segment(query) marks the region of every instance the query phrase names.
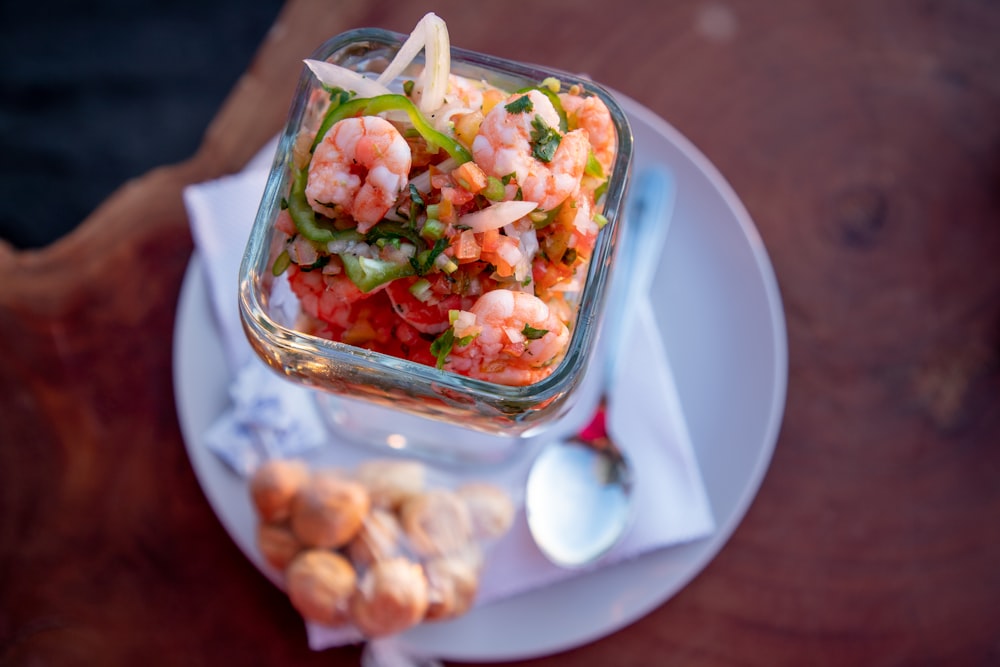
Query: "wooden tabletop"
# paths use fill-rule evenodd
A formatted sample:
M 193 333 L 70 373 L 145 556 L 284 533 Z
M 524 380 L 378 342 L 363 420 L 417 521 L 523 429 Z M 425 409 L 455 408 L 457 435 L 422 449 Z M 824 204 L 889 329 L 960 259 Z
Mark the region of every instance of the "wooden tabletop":
M 783 296 L 790 353 L 787 407 L 772 463 L 747 516 L 716 558 L 683 590 L 634 624 L 592 644 L 529 662 L 534 665 L 1000 665 L 1000 72 L 1000 7 L 995 3 L 844 0 L 695 1 L 476 3 L 442 0 L 432 8 L 448 22 L 454 45 L 586 73 L 658 112 L 699 147 L 724 175 L 748 208 L 768 249 Z M 413 2 L 291 0 L 189 159 L 126 183 L 69 236 L 40 251 L 0 250 L 0 663 L 7 665 L 354 665 L 359 647 L 310 652 L 300 620 L 283 595 L 240 554 L 207 503 L 186 454 L 172 394 L 171 347 L 177 297 L 193 244 L 180 194 L 183 186 L 236 171 L 282 126 L 301 60 L 326 38 L 351 27 L 376 26 L 407 32 L 426 9 Z

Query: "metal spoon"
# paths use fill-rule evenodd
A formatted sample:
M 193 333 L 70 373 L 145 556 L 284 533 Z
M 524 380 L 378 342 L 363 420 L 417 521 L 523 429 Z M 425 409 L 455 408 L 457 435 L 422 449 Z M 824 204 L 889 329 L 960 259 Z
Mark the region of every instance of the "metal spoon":
M 605 321 L 609 338 L 604 344 L 605 363 L 599 406 L 589 424 L 571 439 L 547 443 L 531 466 L 525 492 L 525 504 L 529 529 L 538 547 L 551 562 L 564 567 L 580 567 L 593 562 L 608 552 L 620 539 L 631 522 L 633 475 L 627 458 L 607 428 L 605 418 L 611 399 L 610 392 L 621 364 L 622 350 L 630 328 L 636 300 L 645 298 L 661 252 L 675 198 L 675 185 L 672 177 L 663 166 L 642 171 L 634 181 L 627 207 L 622 243 L 616 259 L 620 274 L 613 279 L 611 308 Z

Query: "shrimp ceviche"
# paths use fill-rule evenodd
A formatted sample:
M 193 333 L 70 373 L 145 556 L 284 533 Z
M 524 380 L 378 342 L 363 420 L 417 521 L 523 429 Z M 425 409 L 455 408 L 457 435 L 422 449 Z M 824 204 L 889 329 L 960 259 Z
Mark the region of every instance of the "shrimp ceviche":
M 514 92 L 450 72 L 447 32 L 442 19 L 428 13 L 377 79 L 325 61 L 305 61 L 323 86 L 315 89 L 297 133 L 289 166 L 291 184 L 275 222 L 284 243 L 272 267 L 275 275 L 284 274 L 300 303 L 304 330 L 311 334 L 480 379 L 507 385 L 530 385 L 549 375 L 566 353 L 575 311 L 573 297 L 582 287 L 602 224 L 602 198 L 615 157 L 617 136 L 609 110 L 601 98 L 551 77 Z M 409 79 L 403 73 L 422 49 L 425 53 L 423 69 Z

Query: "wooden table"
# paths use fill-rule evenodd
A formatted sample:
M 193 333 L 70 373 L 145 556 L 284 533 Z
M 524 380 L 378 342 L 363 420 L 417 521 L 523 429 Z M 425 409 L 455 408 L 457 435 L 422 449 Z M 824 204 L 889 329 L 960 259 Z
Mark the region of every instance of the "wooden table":
M 751 213 L 768 248 L 783 295 L 791 351 L 787 410 L 773 461 L 756 501 L 728 544 L 690 585 L 640 621 L 596 643 L 530 662 L 539 665 L 983 665 L 1000 663 L 1000 92 L 1000 6 L 984 0 L 959 2 L 774 0 L 766 2 L 535 2 L 527 6 L 442 0 L 433 9 L 448 21 L 455 45 L 587 73 L 657 111 L 691 139 L 726 176 Z M 4 665 L 306 665 L 357 664 L 358 647 L 310 653 L 300 621 L 285 598 L 239 553 L 210 509 L 185 454 L 172 395 L 171 343 L 177 297 L 192 244 L 181 196 L 182 186 L 238 170 L 282 124 L 301 59 L 328 36 L 365 24 L 407 32 L 426 9 L 410 3 L 291 0 L 188 162 L 158 169 L 121 187 L 71 235 L 36 253 L 0 248 L 0 659 Z

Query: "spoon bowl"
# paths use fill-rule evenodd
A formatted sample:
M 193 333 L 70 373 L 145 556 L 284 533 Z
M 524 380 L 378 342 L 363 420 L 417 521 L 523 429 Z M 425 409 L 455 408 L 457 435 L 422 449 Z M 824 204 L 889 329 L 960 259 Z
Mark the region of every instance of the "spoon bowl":
M 593 418 L 573 438 L 547 443 L 532 464 L 525 491 L 525 505 L 529 529 L 536 544 L 545 556 L 556 565 L 572 568 L 586 566 L 610 552 L 627 531 L 634 513 L 632 468 L 623 449 L 608 428 L 607 414 L 612 401 L 611 391 L 637 300 L 646 297 L 667 229 L 674 199 L 674 181 L 665 168 L 656 167 L 642 172 L 636 179 L 626 212 L 623 246 L 616 261 L 623 269 L 612 293 L 614 318 L 606 320 L 610 339 L 604 344 L 605 364 L 603 372 L 601 396 Z

